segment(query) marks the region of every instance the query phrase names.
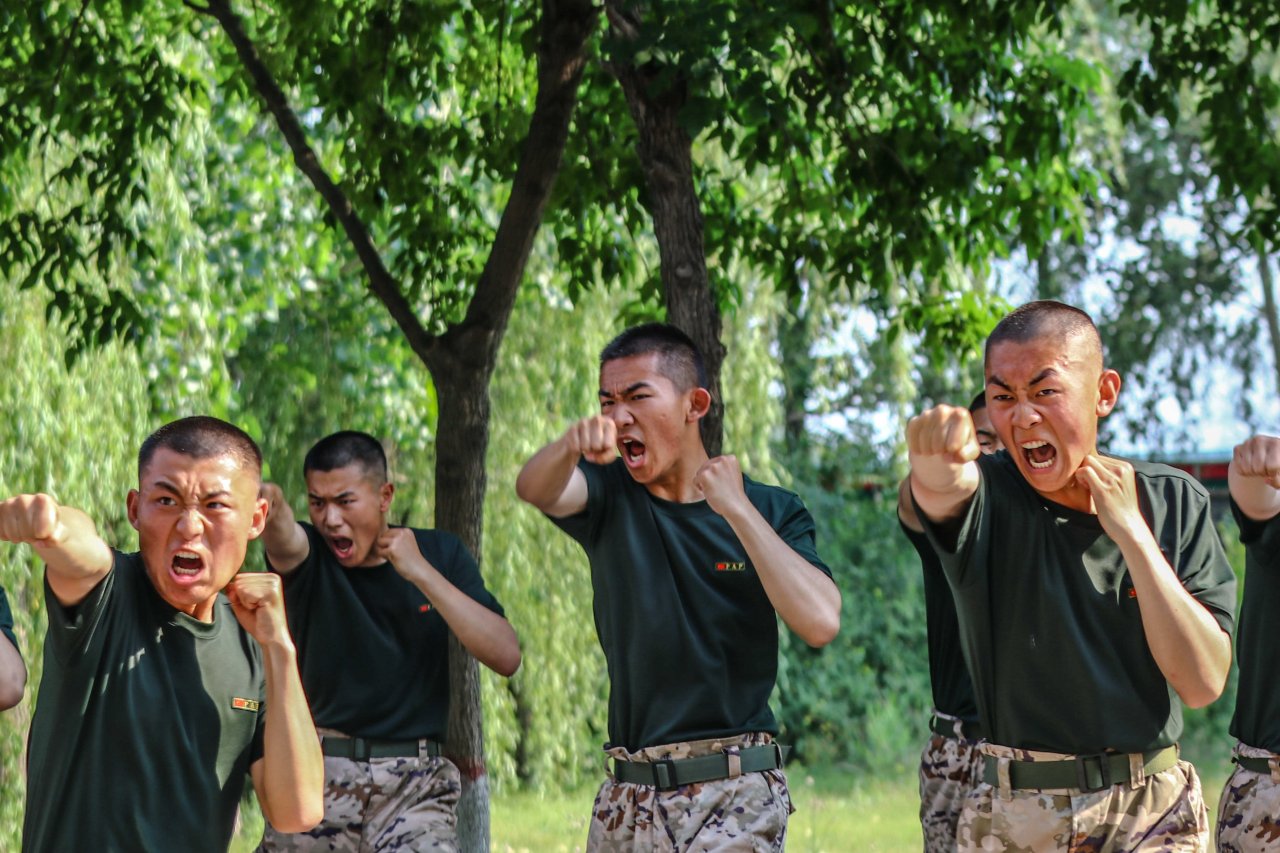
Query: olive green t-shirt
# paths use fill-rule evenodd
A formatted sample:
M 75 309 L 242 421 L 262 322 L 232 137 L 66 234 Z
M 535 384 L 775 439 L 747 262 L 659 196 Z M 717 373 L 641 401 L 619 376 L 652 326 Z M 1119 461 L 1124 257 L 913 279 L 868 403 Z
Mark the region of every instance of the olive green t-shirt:
M 609 465 L 579 463 L 588 483 L 588 504 L 581 514 L 551 520 L 582 545 L 591 564 L 596 628 L 606 659 L 610 683 L 608 722 L 610 744 L 632 749 L 754 732 L 777 733 L 777 724 L 767 701 L 777 679 L 778 633 L 776 613 L 744 548 L 727 521 L 705 502 L 677 503 L 657 498 L 633 479 L 620 458 Z M 804 559 L 830 576 L 816 552 L 813 519 L 795 494 L 744 478 L 746 496 L 780 537 Z
M 212 623 L 203 623 L 173 608 L 156 592 L 139 555 L 114 552 L 114 569 L 76 607 L 62 608 L 45 580 L 49 626 L 44 648 L 44 670 L 30 732 L 27 798 L 22 850 L 27 853 L 172 851 L 176 853 L 225 853 L 231 839 L 236 810 L 250 765 L 263 755 L 265 680 L 260 647 L 240 626 L 227 599 L 219 594 Z
M 356 737 L 395 740 L 431 739 L 445 740 L 449 706 L 448 624 L 423 593 L 388 562 L 372 567 L 344 568 L 320 534 L 309 524 L 301 523 L 311 548 L 304 562 L 284 577 L 285 604 L 291 633 L 298 648 L 300 674 L 316 725 Z M 461 592 L 501 616 L 504 610 L 486 588 L 476 563 L 459 538 L 442 530 L 412 530 L 421 555 Z
M 16 650 L 18 647 L 16 637 L 13 630 L 14 621 L 4 588 L 0 585 L 0 634 L 15 646 Z
M 1248 745 L 1280 753 L 1280 635 L 1273 624 L 1280 614 L 1280 514 L 1264 522 L 1245 516 L 1232 499 L 1231 508 L 1240 528 L 1240 540 L 1246 550 L 1245 586 L 1241 604 L 1236 650 L 1239 673 L 1236 707 L 1230 729 L 1231 735 Z
M 1030 486 L 1006 451 L 977 459 L 982 481 L 961 523 L 954 552 L 944 546 L 949 536 L 919 513 L 943 564 L 955 596 L 965 652 L 984 729 L 992 744 L 1064 753 L 1140 752 L 1172 745 L 1182 732 L 1181 702 L 1155 662 L 1147 643 L 1134 585 L 1118 545 L 1104 531 L 1097 517 L 1048 501 Z M 1211 519 L 1208 495 L 1200 484 L 1180 471 L 1155 463 L 1133 462 L 1140 508 L 1161 550 L 1186 589 L 1229 634 L 1233 631 L 1237 584 Z
M 954 599 L 939 558 L 925 534 L 910 529 L 899 520 L 900 527 L 919 555 L 922 564 L 930 677 L 934 709 L 969 723 L 977 723 L 979 718 L 973 687 L 962 652 L 959 624 Z

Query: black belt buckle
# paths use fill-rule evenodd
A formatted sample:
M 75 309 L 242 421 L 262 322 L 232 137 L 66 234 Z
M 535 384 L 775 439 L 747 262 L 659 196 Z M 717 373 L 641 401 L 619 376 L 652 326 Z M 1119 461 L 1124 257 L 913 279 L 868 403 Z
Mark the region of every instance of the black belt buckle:
M 1081 791 L 1085 793 L 1099 792 L 1108 788 L 1112 785 L 1110 762 L 1107 753 L 1096 753 L 1098 754 L 1079 755 L 1075 758 L 1078 786 Z M 1101 780 L 1101 784 L 1096 787 L 1089 785 L 1087 771 L 1089 761 L 1097 761 Z
M 674 760 L 667 758 L 650 762 L 654 779 L 654 786 L 660 792 L 669 792 L 677 790 L 679 786 L 677 782 L 677 772 Z

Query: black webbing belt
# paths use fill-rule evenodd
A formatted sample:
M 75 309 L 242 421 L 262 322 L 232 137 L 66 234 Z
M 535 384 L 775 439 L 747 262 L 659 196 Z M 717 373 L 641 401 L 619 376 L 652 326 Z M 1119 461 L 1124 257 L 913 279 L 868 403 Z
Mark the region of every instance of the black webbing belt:
M 1262 757 L 1253 757 L 1236 755 L 1231 760 L 1246 770 L 1265 775 L 1272 775 L 1271 759 Z
M 956 737 L 956 721 L 938 716 L 930 716 L 930 728 L 933 733 L 946 737 Z M 966 740 L 981 740 L 984 736 L 980 722 L 967 722 L 961 721 L 962 738 Z
M 324 756 L 350 759 L 356 761 L 366 762 L 372 759 L 408 757 L 418 757 L 420 753 L 419 740 L 381 740 L 358 738 L 323 736 L 321 740 L 322 752 Z M 426 754 L 435 757 L 441 755 L 441 745 L 434 741 L 426 740 Z
M 660 791 L 673 791 L 683 785 L 729 778 L 732 774 L 730 766 L 730 753 L 717 753 L 712 755 L 683 759 L 666 759 L 650 762 L 613 759 L 613 775 L 620 782 L 654 786 Z M 768 745 L 742 748 L 737 755 L 740 763 L 738 773 L 757 772 L 782 768 L 790 748 L 774 743 Z
M 1010 761 L 1009 778 L 1011 788 L 1016 790 L 1065 789 L 1077 788 L 1083 792 L 1096 792 L 1131 779 L 1129 754 L 1098 753 L 1077 756 L 1073 759 L 1049 761 Z M 1164 749 L 1143 753 L 1143 768 L 1145 776 L 1149 777 L 1176 765 L 1179 757 L 1178 747 L 1172 746 Z M 982 781 L 999 788 L 999 758 L 987 754 Z

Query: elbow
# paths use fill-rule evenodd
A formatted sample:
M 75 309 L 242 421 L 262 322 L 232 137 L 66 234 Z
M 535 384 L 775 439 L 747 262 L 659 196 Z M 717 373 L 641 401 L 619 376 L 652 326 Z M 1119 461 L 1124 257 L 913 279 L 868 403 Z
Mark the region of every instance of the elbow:
M 1215 690 L 1210 686 L 1204 685 L 1198 688 L 1190 689 L 1185 692 L 1179 691 L 1179 696 L 1187 707 L 1193 709 L 1204 708 L 1221 697 L 1222 689 Z
M 306 802 L 300 802 L 286 814 L 282 815 L 263 807 L 264 816 L 273 829 L 280 833 L 293 834 L 308 832 L 320 823 L 324 816 L 323 794 L 318 789 L 314 796 L 308 797 Z
M 494 662 L 491 668 L 497 674 L 505 678 L 510 678 L 518 671 L 522 663 L 522 654 L 518 640 L 513 636 L 510 644 Z
M 523 501 L 530 504 L 534 504 L 533 496 L 533 487 L 529 480 L 526 469 L 522 469 L 516 480 L 516 493 L 518 498 Z
M 0 711 L 8 710 L 18 705 L 23 699 L 27 677 L 25 666 L 19 665 L 13 672 L 5 674 L 0 681 Z
M 833 641 L 839 633 L 840 626 L 839 613 L 828 614 L 812 622 L 801 636 L 808 645 L 814 648 L 820 648 L 827 645 Z

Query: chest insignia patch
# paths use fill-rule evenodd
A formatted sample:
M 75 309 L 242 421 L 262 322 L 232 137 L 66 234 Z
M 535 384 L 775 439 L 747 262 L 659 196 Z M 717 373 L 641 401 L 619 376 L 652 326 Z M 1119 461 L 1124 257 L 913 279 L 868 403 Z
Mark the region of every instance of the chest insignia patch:
M 745 570 L 746 564 L 742 562 L 721 562 L 716 564 L 716 571 L 740 572 Z
M 427 613 L 432 609 L 432 605 L 429 603 L 420 606 L 418 610 L 422 613 Z
M 1137 598 L 1136 589 L 1130 588 L 1128 591 L 1128 598 Z
M 232 705 L 233 709 L 245 710 L 255 712 L 259 710 L 261 704 L 259 701 L 241 698 L 232 698 Z

